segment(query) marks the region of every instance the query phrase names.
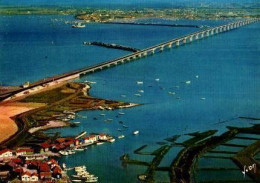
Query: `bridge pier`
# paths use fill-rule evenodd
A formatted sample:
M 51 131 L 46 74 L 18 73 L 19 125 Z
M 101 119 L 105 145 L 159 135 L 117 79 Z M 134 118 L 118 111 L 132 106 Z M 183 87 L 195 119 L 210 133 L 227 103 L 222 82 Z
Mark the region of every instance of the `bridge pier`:
M 210 34 L 209 31 L 207 31 L 206 34 L 207 38 Z
M 176 42 L 176 46 L 179 46 L 180 45 L 180 41 L 178 39 Z
M 195 38 L 196 40 L 199 39 L 199 34 L 196 34 Z
M 214 35 L 214 29 L 211 30 L 211 35 Z
M 190 42 L 194 41 L 193 40 L 193 36 L 190 36 L 189 39 Z
M 161 46 L 160 49 L 161 53 L 164 49 L 164 46 Z
M 205 37 L 204 36 L 204 32 L 201 33 L 201 38 Z

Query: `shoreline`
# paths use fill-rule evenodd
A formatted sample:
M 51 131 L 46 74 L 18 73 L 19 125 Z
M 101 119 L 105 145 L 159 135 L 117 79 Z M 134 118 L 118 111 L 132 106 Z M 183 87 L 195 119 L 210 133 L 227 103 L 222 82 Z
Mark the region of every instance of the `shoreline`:
M 0 147 L 12 147 L 19 146 L 25 143 L 26 139 L 31 135 L 41 131 L 53 128 L 59 128 L 73 125 L 68 121 L 72 120 L 64 121 L 57 119 L 59 118 L 66 118 L 67 114 L 63 112 L 69 110 L 67 111 L 77 112 L 85 110 L 111 110 L 123 108 L 127 108 L 134 107 L 140 105 L 135 103 L 119 102 L 111 100 L 107 100 L 98 98 L 94 98 L 89 95 L 90 85 L 85 83 L 77 83 L 71 82 L 69 83 L 64 83 L 56 87 L 51 87 L 45 90 L 36 92 L 27 96 L 20 97 L 13 100 L 2 102 L 0 104 L 0 108 L 6 105 L 12 105 L 15 107 L 20 107 L 16 105 L 18 104 L 23 107 L 27 105 L 37 105 L 37 107 L 31 108 L 27 110 L 20 111 L 13 115 L 8 117 L 12 117 L 14 123 L 16 124 L 17 130 L 9 136 L 0 142 Z M 33 124 L 32 121 L 38 122 Z M 15 141 L 19 138 L 19 142 Z M 59 98 L 55 97 L 59 95 Z

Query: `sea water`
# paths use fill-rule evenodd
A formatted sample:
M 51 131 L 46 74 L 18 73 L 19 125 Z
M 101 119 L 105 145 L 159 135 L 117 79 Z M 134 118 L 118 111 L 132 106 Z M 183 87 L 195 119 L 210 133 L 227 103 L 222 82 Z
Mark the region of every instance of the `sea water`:
M 76 128 L 51 129 L 49 132 L 59 132 L 63 135 L 74 136 L 83 131 L 90 133 L 106 133 L 116 137 L 123 134 L 126 138 L 118 139 L 113 143 L 90 147 L 86 151 L 60 158 L 59 162 L 65 162 L 70 167 L 84 164 L 90 172 L 98 176 L 101 182 L 136 182 L 138 174 L 143 173 L 147 168 L 140 166 L 132 166 L 122 167 L 119 157 L 128 152 L 132 158 L 145 161 L 151 161 L 153 157 L 136 155 L 132 153 L 135 149 L 147 144 L 151 149 L 158 147 L 157 142 L 174 135 L 183 135 L 191 132 L 217 129 L 219 134 L 225 132 L 227 125 L 240 126 L 250 126 L 250 121 L 237 119 L 224 123 L 217 122 L 244 116 L 259 117 L 259 91 L 260 87 L 259 70 L 259 39 L 260 25 L 257 23 L 191 43 L 175 48 L 125 64 L 85 76 L 77 81 L 91 80 L 97 83 L 91 85 L 90 93 L 93 97 L 138 103 L 143 105 L 132 108 L 109 111 L 85 111 L 79 112 L 80 116 L 87 117 L 74 120 L 82 123 Z M 0 77 L 1 85 L 19 85 L 26 81 L 32 82 L 43 78 L 77 69 L 128 54 L 129 52 L 92 46 L 84 46 L 82 42 L 98 41 L 110 43 L 116 43 L 141 49 L 199 30 L 195 28 L 118 25 L 101 24 L 97 23 L 88 24 L 82 29 L 72 29 L 70 24 L 66 24 L 65 21 L 72 21 L 74 17 L 68 16 L 0 16 L 1 45 L 0 56 Z M 212 26 L 224 23 L 227 21 L 192 21 L 180 20 L 182 21 L 152 19 L 146 22 L 159 22 L 206 25 Z M 162 165 L 169 165 L 179 150 L 171 150 L 169 155 L 163 160 Z M 159 181 L 169 181 L 167 174 L 156 173 Z M 124 129 L 118 121 L 122 121 L 130 128 Z M 139 130 L 140 134 L 136 136 L 131 135 L 134 130 Z M 136 81 L 143 81 L 143 85 L 138 85 Z M 109 118 L 114 120 L 110 122 L 105 121 Z M 135 96 L 138 92 L 142 97 Z M 118 115 L 119 111 L 126 114 Z M 141 89 L 145 93 L 139 93 Z M 100 116 L 103 112 L 106 116 Z M 190 80 L 190 84 L 185 83 Z M 122 129 L 121 133 L 118 129 Z

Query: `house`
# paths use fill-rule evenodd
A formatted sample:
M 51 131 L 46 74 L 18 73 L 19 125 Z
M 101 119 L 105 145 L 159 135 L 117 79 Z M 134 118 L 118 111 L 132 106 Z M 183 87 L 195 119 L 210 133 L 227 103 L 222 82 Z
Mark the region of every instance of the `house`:
M 56 165 L 53 169 L 53 173 L 52 174 L 54 178 L 60 179 L 62 176 L 62 172 L 61 168 L 60 168 L 57 166 Z
M 38 179 L 38 174 L 37 173 L 33 173 L 30 178 L 30 181 L 33 182 L 38 182 L 39 178 Z
M 65 142 L 66 140 L 66 138 L 58 138 L 57 137 L 56 142 L 60 144 Z
M 98 137 L 99 140 L 105 140 L 103 141 L 107 140 L 107 135 L 105 134 L 100 134 Z
M 50 168 L 46 162 L 42 163 L 40 163 L 39 166 L 39 171 L 42 172 L 50 172 Z
M 42 143 L 41 145 L 41 149 L 42 147 L 41 151 L 46 152 L 48 152 L 51 146 L 51 145 L 45 142 L 46 143 Z
M 21 177 L 21 180 L 24 181 L 30 181 L 31 177 L 31 174 L 28 172 L 24 172 Z
M 11 157 L 13 156 L 13 152 L 12 151 L 8 149 L 3 149 L 5 150 L 1 150 L 0 153 L 0 158 L 4 158 Z
M 77 146 L 80 144 L 80 140 L 79 139 L 75 139 L 74 141 L 74 145 Z
M 50 172 L 41 172 L 40 175 L 40 179 L 43 180 L 47 180 L 52 178 L 52 176 Z
M 74 142 L 75 141 L 71 140 L 66 142 L 63 144 L 67 147 L 74 147 Z
M 93 143 L 97 141 L 98 140 L 98 136 L 96 135 L 92 135 L 90 136 L 89 137 L 90 141 L 91 139 L 91 143 Z
M 84 137 L 86 138 L 83 138 L 85 144 L 91 144 L 92 142 L 89 137 Z

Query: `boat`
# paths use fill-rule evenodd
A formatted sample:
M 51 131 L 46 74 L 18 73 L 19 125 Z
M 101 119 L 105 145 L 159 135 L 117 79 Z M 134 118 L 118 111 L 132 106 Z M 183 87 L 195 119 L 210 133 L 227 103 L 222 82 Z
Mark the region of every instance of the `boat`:
M 107 140 L 112 143 L 113 142 L 116 140 L 113 138 Z
M 144 90 L 138 90 L 138 92 L 143 93 L 144 93 Z
M 87 81 L 86 79 L 85 83 L 93 84 L 97 84 L 96 83 L 95 81 Z
M 133 94 L 136 96 L 141 97 L 141 94 Z
M 127 96 L 125 95 L 121 95 L 121 97 L 125 98 Z
M 64 156 L 66 156 L 70 154 L 66 151 L 59 151 L 60 154 Z
M 81 180 L 77 180 L 79 179 L 75 180 L 72 180 L 72 182 L 81 182 Z
M 199 78 L 199 75 L 194 76 L 197 78 Z
M 75 124 L 80 124 L 82 122 L 72 122 Z
M 122 129 L 118 128 L 117 131 L 122 131 Z
M 82 25 L 79 21 L 77 24 L 72 25 L 72 28 L 84 28 L 85 26 L 86 25 Z
M 176 99 L 180 100 L 182 98 L 180 97 L 176 97 Z
M 160 79 L 158 78 L 156 78 L 155 81 L 159 82 Z
M 68 150 L 68 154 L 74 154 L 77 153 L 73 150 Z
M 126 137 L 123 135 L 121 135 L 117 137 L 120 139 Z
M 191 83 L 191 81 L 187 81 L 184 83 L 189 84 Z
M 74 138 L 77 139 L 78 139 L 83 136 L 87 134 L 86 133 L 88 132 L 84 131 L 82 132 L 76 137 Z
M 101 145 L 105 143 L 103 142 L 97 142 L 97 145 Z
M 207 98 L 202 97 L 201 100 L 205 100 Z
M 143 81 L 138 81 L 136 82 L 138 85 L 142 85 L 143 83 Z
M 73 150 L 78 151 L 84 151 L 86 149 L 82 148 L 76 148 Z
M 108 117 L 107 121 L 113 121 L 113 119 L 109 118 Z
M 135 131 L 134 130 L 133 135 L 135 135 L 139 134 L 139 131 Z
M 175 92 L 168 92 L 169 95 L 175 95 Z
M 101 113 L 100 116 L 105 116 L 107 114 Z
M 85 181 L 86 183 L 90 183 L 97 182 L 99 180 L 96 178 L 90 178 Z
M 124 125 L 122 126 L 125 128 L 130 128 L 128 126 Z
M 120 115 L 124 115 L 126 113 L 121 112 L 117 113 Z

